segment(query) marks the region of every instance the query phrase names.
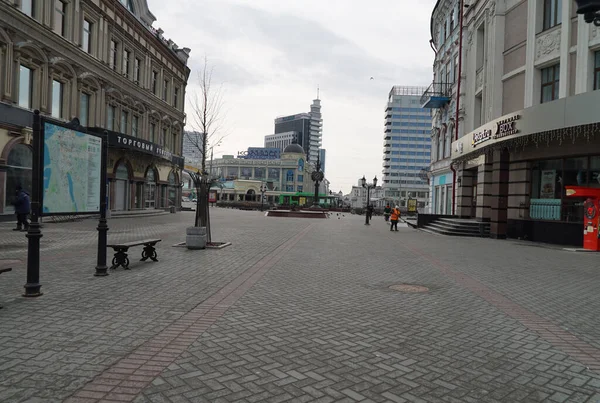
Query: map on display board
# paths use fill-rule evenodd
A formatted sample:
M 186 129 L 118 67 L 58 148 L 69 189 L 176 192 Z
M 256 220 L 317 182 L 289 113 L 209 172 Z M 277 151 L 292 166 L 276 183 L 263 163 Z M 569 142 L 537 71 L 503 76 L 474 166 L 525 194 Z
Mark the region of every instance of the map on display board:
M 42 215 L 66 214 L 98 213 L 100 209 L 101 174 L 102 164 L 102 138 L 46 122 L 44 122 L 43 170 Z

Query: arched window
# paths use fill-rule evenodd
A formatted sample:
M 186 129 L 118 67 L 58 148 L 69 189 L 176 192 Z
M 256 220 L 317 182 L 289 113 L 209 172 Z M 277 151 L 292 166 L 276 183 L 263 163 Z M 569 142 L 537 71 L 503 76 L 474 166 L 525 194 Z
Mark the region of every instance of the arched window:
M 125 163 L 122 160 L 117 167 L 115 171 L 114 178 L 115 182 L 114 187 L 114 209 L 118 211 L 124 211 L 128 209 L 129 199 L 129 172 Z
M 156 196 L 156 181 L 154 169 L 150 167 L 146 172 L 145 183 L 145 208 L 155 208 Z
M 29 146 L 22 144 L 17 144 L 12 149 L 8 155 L 6 173 L 6 183 L 5 212 L 10 212 L 14 211 L 14 207 L 12 204 L 17 185 L 21 185 L 26 192 L 31 192 L 32 184 L 32 150 Z
M 294 171 L 290 169 L 287 172 L 286 178 L 287 182 L 293 182 L 294 180 Z
M 440 133 L 438 136 L 438 143 L 437 158 L 438 160 L 442 160 L 444 158 L 443 154 L 444 146 L 443 142 L 444 144 L 443 137 L 444 139 L 444 134 L 440 132 Z

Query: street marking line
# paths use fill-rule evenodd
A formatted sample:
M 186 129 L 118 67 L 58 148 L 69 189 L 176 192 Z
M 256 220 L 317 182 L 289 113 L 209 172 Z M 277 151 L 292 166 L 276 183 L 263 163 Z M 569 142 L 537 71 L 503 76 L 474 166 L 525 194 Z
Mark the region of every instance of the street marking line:
M 493 290 L 478 280 L 464 273 L 453 270 L 446 264 L 414 247 L 402 245 L 407 249 L 429 262 L 444 274 L 454 280 L 461 286 L 477 295 L 509 316 L 518 321 L 527 328 L 535 332 L 551 345 L 585 366 L 591 371 L 600 373 L 600 350 L 579 338 L 574 334 L 563 329 L 551 321 L 535 313 L 520 305 L 498 292 Z
M 168 326 L 159 333 L 109 367 L 65 401 L 65 403 L 89 402 L 110 401 L 131 402 L 159 375 L 185 351 L 255 284 L 258 280 L 280 261 L 313 227 L 314 222 L 285 242 L 204 301 Z

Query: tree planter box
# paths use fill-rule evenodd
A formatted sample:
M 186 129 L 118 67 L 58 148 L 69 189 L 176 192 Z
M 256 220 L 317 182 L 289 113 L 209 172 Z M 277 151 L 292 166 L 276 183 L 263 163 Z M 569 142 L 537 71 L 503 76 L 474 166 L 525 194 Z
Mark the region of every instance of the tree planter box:
M 186 230 L 186 248 L 194 250 L 205 249 L 207 245 L 206 227 L 188 227 Z

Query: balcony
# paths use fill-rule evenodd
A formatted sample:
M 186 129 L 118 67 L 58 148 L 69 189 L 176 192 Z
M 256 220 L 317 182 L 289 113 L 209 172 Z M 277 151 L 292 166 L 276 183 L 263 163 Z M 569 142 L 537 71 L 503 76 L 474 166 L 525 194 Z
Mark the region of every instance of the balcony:
M 383 148 L 383 153 L 385 154 L 389 154 L 391 153 L 391 149 L 386 147 Z
M 390 157 L 387 153 L 386 156 L 385 154 L 383 158 L 386 162 L 387 161 L 391 160 L 391 155 Z
M 391 166 L 391 162 L 387 161 L 384 161 L 382 165 L 383 168 L 390 168 Z
M 450 98 L 452 83 L 432 83 L 430 86 L 423 94 L 420 101 L 422 108 L 433 109 L 437 109 L 441 108 L 450 102 L 451 98 Z

